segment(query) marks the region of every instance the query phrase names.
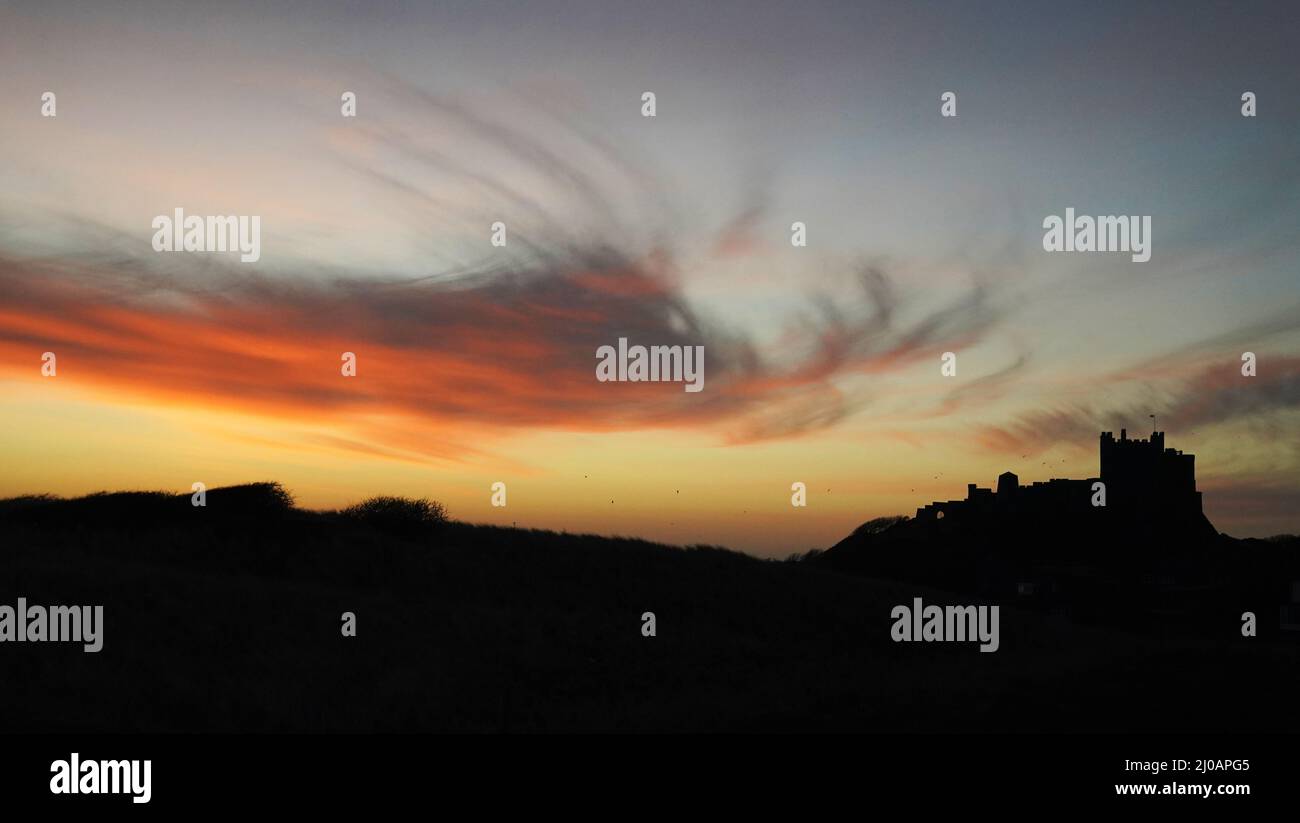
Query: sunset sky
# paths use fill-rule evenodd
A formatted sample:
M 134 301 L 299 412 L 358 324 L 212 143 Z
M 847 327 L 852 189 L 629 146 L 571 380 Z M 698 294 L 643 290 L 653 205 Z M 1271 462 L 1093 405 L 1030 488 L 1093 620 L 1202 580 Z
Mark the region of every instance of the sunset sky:
M 280 480 L 306 507 L 338 507 L 378 493 L 438 498 L 457 519 L 721 545 L 768 556 L 832 545 L 864 520 L 955 497 L 1010 468 L 1025 481 L 1096 475 L 1098 431 L 1164 429 L 1169 445 L 1195 453 L 1207 514 L 1219 529 L 1241 537 L 1300 531 L 1300 39 L 1282 4 L 1077 4 L 661 2 L 332 2 L 191 4 L 163 2 L 71 4 L 44 1 L 0 5 L 0 496 Z M 1151 215 L 1153 257 L 1143 264 L 1119 253 L 1045 253 L 1042 220 L 1069 207 L 1084 215 Z M 155 253 L 151 221 L 179 207 L 194 215 L 260 215 L 262 259 L 242 264 L 235 253 Z M 597 382 L 595 350 L 622 337 L 646 345 L 703 345 L 705 387 Z M 790 246 L 791 222 L 807 223 L 808 247 Z M 942 92 L 957 93 L 957 118 L 939 116 Z M 488 243 L 493 221 L 508 225 L 507 248 Z M 807 508 L 789 505 L 794 481 L 808 484 Z M 341 353 L 357 353 L 358 377 L 340 375 Z M 357 117 L 340 116 L 342 92 L 357 93 Z M 1257 94 L 1258 117 L 1241 117 L 1242 92 Z M 508 506 L 489 505 L 495 481 L 507 483 Z M 57 377 L 40 375 L 45 351 L 58 355 Z M 57 94 L 57 117 L 40 116 L 45 91 Z M 657 117 L 640 115 L 644 91 L 657 95 Z M 939 374 L 945 351 L 957 353 L 957 376 Z M 1240 374 L 1245 351 L 1258 355 L 1258 376 Z

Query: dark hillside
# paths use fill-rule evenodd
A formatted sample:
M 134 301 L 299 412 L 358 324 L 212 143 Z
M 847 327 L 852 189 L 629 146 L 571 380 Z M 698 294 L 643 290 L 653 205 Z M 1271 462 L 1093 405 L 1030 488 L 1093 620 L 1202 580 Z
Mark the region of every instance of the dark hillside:
M 444 523 L 424 505 L 330 514 L 298 510 L 275 485 L 209 492 L 207 508 L 193 508 L 186 495 L 102 495 L 68 501 L 34 497 L 0 502 L 0 604 L 102 604 L 105 622 L 103 651 L 93 655 L 70 643 L 4 643 L 0 727 L 6 730 L 582 730 L 1271 729 L 1300 727 L 1288 695 L 1300 669 L 1296 645 L 1221 631 L 1212 634 L 1083 626 L 1059 615 L 1003 606 L 999 653 L 982 655 L 972 644 L 895 643 L 890 638 L 891 609 L 918 596 L 935 603 L 971 602 L 933 588 L 848 575 L 812 564 L 762 561 L 717 548 L 677 549 L 643 541 Z M 357 637 L 340 636 L 340 614 L 357 613 Z M 657 616 L 657 637 L 641 636 L 641 614 Z

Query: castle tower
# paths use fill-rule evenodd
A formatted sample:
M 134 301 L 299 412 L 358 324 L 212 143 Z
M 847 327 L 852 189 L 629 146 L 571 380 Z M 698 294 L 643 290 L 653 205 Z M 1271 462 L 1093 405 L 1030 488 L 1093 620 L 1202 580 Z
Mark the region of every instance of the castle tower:
M 1200 494 L 1196 489 L 1193 455 L 1165 447 L 1164 432 L 1153 432 L 1149 440 L 1129 440 L 1125 429 L 1121 429 L 1120 439 L 1116 440 L 1111 432 L 1102 432 L 1099 444 L 1100 479 L 1106 483 L 1109 504 L 1122 509 L 1156 511 L 1162 509 L 1169 513 L 1201 512 Z
M 1007 499 L 1011 499 L 1019 489 L 1018 476 L 1012 472 L 1008 471 L 998 476 L 997 495 L 1000 500 Z

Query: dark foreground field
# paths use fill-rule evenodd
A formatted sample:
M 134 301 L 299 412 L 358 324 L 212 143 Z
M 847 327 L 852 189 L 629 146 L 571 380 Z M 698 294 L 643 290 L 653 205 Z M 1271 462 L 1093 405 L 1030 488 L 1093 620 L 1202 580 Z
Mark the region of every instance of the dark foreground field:
M 861 578 L 804 563 L 762 561 L 719 549 L 679 549 L 637 541 L 448 523 L 440 526 L 283 508 L 254 498 L 223 497 L 217 489 L 204 509 L 189 507 L 188 497 L 112 496 L 76 501 L 0 502 L 0 603 L 104 605 L 103 652 L 89 655 L 74 643 L 0 643 L 0 731 L 99 731 L 1046 730 L 1294 731 L 1300 728 L 1295 698 L 1300 652 L 1293 641 L 1173 628 L 1076 625 L 1061 616 L 1002 607 L 1000 651 L 981 655 L 975 644 L 893 643 L 890 610 L 920 595 L 927 603 L 954 604 L 972 600 L 915 585 Z M 357 614 L 357 637 L 340 636 L 340 614 Z M 641 636 L 641 614 L 657 616 L 657 637 Z

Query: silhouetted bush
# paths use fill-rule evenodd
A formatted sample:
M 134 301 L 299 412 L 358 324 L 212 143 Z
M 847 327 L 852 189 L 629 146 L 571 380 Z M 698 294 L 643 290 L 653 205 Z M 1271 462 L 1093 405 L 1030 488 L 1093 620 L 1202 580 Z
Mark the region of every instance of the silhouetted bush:
M 285 513 L 294 509 L 293 495 L 277 482 L 261 482 L 234 486 L 215 488 L 206 491 L 206 508 L 221 515 L 265 516 Z M 181 495 L 188 500 L 189 495 Z
M 340 513 L 343 517 L 356 520 L 378 528 L 390 531 L 411 531 L 435 527 L 447 523 L 447 513 L 442 504 L 425 498 L 414 499 L 391 496 L 376 496 L 344 509 Z
M 62 498 L 49 494 L 34 494 L 0 500 L 0 516 L 40 506 L 44 506 L 61 501 Z
M 796 563 L 814 560 L 825 551 L 822 549 L 813 548 L 805 552 L 795 552 L 788 555 L 783 562 L 790 563 Z
M 260 482 L 235 486 L 207 489 L 205 507 L 193 507 L 191 492 L 177 493 L 157 491 L 99 492 L 67 500 L 49 495 L 36 495 L 0 500 L 0 518 L 24 522 L 37 522 L 57 526 L 134 527 L 152 523 L 176 523 L 217 525 L 231 521 L 254 520 L 262 522 L 279 518 L 295 510 L 292 494 L 276 482 Z
M 180 507 L 177 498 L 165 492 L 136 491 L 132 492 L 98 492 L 72 499 L 43 496 L 33 496 L 5 502 L 0 508 L 0 516 L 24 522 L 37 522 L 60 526 L 94 525 L 101 526 L 129 526 L 137 523 L 158 521 L 168 517 Z
M 911 518 L 905 515 L 897 515 L 876 518 L 866 522 L 856 528 L 852 535 L 857 536 L 881 533 L 898 524 L 906 522 Z

